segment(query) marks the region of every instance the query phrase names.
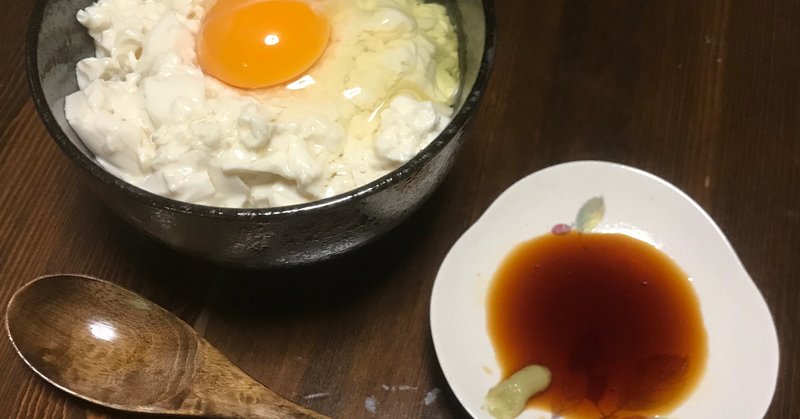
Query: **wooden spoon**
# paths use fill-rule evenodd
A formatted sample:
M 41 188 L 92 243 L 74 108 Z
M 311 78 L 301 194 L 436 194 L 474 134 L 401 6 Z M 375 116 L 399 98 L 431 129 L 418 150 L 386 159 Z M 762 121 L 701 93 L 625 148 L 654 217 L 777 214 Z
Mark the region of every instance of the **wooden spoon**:
M 233 364 L 190 327 L 171 313 L 143 298 L 114 284 L 91 277 L 76 275 L 53 275 L 37 278 L 19 289 L 9 302 L 6 314 L 7 333 L 19 355 L 40 376 L 62 390 L 91 402 L 119 410 L 174 415 L 250 418 L 326 418 L 324 416 L 293 403 L 260 384 Z

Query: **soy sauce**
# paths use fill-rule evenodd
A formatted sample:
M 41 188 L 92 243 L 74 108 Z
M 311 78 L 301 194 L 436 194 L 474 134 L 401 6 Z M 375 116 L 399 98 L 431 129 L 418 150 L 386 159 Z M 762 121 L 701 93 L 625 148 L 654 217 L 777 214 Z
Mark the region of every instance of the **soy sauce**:
M 585 234 L 573 232 L 563 235 L 549 234 L 524 243 L 515 248 L 502 264 L 492 281 L 488 298 L 488 328 L 504 378 L 529 364 L 539 364 L 551 369 L 552 383 L 545 392 L 530 400 L 529 405 L 539 407 L 566 418 L 595 418 L 664 415 L 677 407 L 691 392 L 701 377 L 707 359 L 707 339 L 697 298 L 690 279 L 671 259 L 647 243 L 622 234 Z

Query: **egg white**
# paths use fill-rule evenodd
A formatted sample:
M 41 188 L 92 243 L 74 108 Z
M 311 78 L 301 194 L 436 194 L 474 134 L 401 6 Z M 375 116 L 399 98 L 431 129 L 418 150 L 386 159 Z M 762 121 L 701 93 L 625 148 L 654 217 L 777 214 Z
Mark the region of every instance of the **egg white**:
M 214 2 L 201 0 L 101 0 L 78 13 L 77 17 L 95 40 L 96 56 L 79 61 L 76 70 L 80 90 L 66 97 L 66 119 L 105 168 L 120 178 L 151 192 L 187 202 L 224 207 L 272 207 L 306 202 L 339 194 L 380 177 L 412 158 L 447 125 L 458 83 L 458 59 L 455 33 L 443 7 L 411 0 L 337 0 L 312 2 L 331 20 L 331 40 L 321 59 L 305 75 L 283 86 L 251 91 L 235 89 L 203 73 L 196 60 L 195 41 L 203 15 Z

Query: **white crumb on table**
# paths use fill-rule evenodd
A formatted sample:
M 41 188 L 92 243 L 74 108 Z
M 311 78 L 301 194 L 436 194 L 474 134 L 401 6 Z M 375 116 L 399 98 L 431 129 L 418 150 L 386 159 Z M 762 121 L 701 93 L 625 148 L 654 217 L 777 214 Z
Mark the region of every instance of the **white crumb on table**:
M 377 412 L 377 407 L 378 403 L 374 396 L 370 396 L 365 399 L 365 400 L 364 404 L 365 408 L 371 415 L 375 416 Z
M 394 385 L 390 386 L 383 383 L 382 388 L 386 391 L 407 391 L 416 390 L 419 388 L 415 386 L 405 385 Z
M 438 397 L 441 392 L 441 390 L 437 388 L 433 389 L 427 393 L 424 399 L 424 405 L 427 406 L 433 403 Z
M 329 392 L 322 392 L 320 393 L 316 393 L 310 394 L 303 396 L 303 399 L 308 400 L 314 399 L 327 397 L 333 394 Z

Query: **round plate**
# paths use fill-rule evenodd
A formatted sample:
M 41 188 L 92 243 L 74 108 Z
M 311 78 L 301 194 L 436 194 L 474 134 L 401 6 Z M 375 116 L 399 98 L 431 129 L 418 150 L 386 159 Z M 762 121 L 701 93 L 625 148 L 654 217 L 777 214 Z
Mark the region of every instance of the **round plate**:
M 519 243 L 547 233 L 557 223 L 571 223 L 580 206 L 591 197 L 604 196 L 606 211 L 603 220 L 593 231 L 624 233 L 649 242 L 670 256 L 691 278 L 699 299 L 708 338 L 709 357 L 703 377 L 693 393 L 670 417 L 683 418 L 762 418 L 769 406 L 776 384 L 779 355 L 775 326 L 765 302 L 726 238 L 711 218 L 685 194 L 667 182 L 641 170 L 608 162 L 584 161 L 553 166 L 527 176 L 506 190 L 460 238 L 445 257 L 433 287 L 430 318 L 434 346 L 445 376 L 457 398 L 474 418 L 492 418 L 482 407 L 484 398 L 489 389 L 501 380 L 500 371 L 487 331 L 485 301 L 489 283 L 504 257 Z M 519 418 L 550 418 L 550 412 L 527 408 Z

